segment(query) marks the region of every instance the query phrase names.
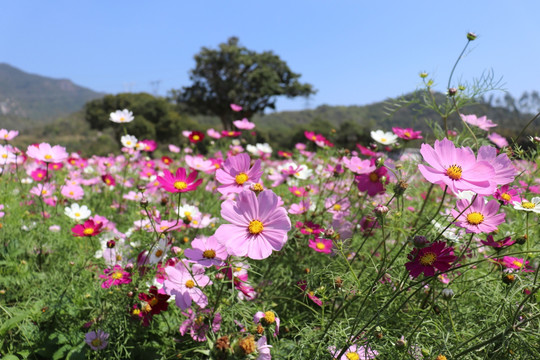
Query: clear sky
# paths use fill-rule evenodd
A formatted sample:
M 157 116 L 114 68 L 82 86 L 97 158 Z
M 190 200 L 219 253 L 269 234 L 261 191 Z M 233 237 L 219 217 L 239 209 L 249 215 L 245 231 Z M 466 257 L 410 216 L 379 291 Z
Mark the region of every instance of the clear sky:
M 439 90 L 444 91 L 451 68 L 466 42 L 466 33 L 470 31 L 478 34 L 455 73 L 455 80 L 471 81 L 487 70 L 492 70 L 497 78 L 502 77 L 505 89 L 517 98 L 523 91 L 540 90 L 540 27 L 538 23 L 540 1 L 509 1 L 495 0 L 463 1 L 413 0 L 409 1 L 317 0 L 189 0 L 126 1 L 122 0 L 75 0 L 63 1 L 2 1 L 0 20 L 0 60 L 28 72 L 55 78 L 69 78 L 77 84 L 102 92 L 144 91 L 164 95 L 171 89 L 189 85 L 188 71 L 194 67 L 193 57 L 203 46 L 215 48 L 231 36 L 238 36 L 242 45 L 257 51 L 272 50 L 288 63 L 292 70 L 302 74 L 301 80 L 313 84 L 319 92 L 308 101 L 304 99 L 279 101 L 277 110 L 296 110 L 323 105 L 363 105 L 407 93 L 417 88 L 420 83 L 419 72 L 426 71 L 433 77 Z

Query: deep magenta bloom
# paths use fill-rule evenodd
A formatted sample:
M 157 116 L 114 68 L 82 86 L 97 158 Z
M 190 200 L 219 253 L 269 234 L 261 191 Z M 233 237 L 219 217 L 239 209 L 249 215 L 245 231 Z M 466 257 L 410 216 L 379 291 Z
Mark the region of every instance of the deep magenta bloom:
M 192 172 L 186 177 L 186 169 L 181 167 L 177 169 L 175 176 L 169 170 L 165 169 L 163 177 L 159 176 L 158 175 L 157 179 L 163 189 L 168 192 L 175 193 L 181 193 L 195 190 L 202 182 L 202 179 L 195 180 L 198 174 L 197 170 Z
M 385 176 L 386 178 L 387 171 L 386 167 L 382 166 L 368 174 L 357 175 L 355 178 L 359 191 L 367 191 L 368 195 L 372 197 L 378 194 L 381 194 L 385 192 L 385 186 L 389 181 L 387 177 L 383 184 L 382 177 Z M 372 164 L 374 164 L 374 159 L 371 160 Z
M 502 204 L 506 205 L 511 204 L 515 201 L 520 201 L 520 197 L 518 195 L 518 190 L 516 189 L 511 189 L 510 190 L 509 185 L 505 185 L 497 189 L 494 195 L 493 195 L 495 199 L 499 200 Z
M 291 223 L 285 208 L 278 206 L 278 196 L 270 190 L 264 190 L 258 196 L 250 190 L 246 190 L 238 194 L 238 201 L 228 200 L 221 204 L 221 216 L 232 224 L 222 224 L 217 230 L 214 235 L 219 242 L 225 245 L 229 254 L 237 256 L 247 256 L 253 259 L 264 259 L 271 255 L 272 251 L 280 251 L 287 240 L 287 233 L 291 228 Z
M 506 213 L 498 213 L 500 206 L 497 200 L 491 200 L 486 203 L 483 197 L 478 196 L 474 201 L 471 206 L 469 201 L 465 199 L 459 200 L 456 202 L 457 210 L 452 210 L 452 215 L 456 220 L 456 225 L 459 227 L 465 228 L 467 233 L 490 233 L 497 230 L 498 225 L 504 222 Z
M 487 246 L 489 246 L 498 249 L 509 246 L 513 245 L 515 242 L 515 240 L 512 240 L 510 236 L 506 237 L 505 238 L 501 240 L 495 241 L 492 235 L 488 235 L 485 241 L 481 239 L 481 243 Z
M 435 274 L 435 270 L 444 271 L 450 269 L 451 265 L 457 258 L 453 253 L 453 247 L 446 247 L 446 243 L 442 242 L 436 242 L 427 247 L 419 249 L 415 248 L 408 256 L 409 261 L 404 265 L 414 279 L 422 273 L 427 277 L 434 276 Z
M 78 224 L 76 225 L 71 229 L 74 236 L 81 237 L 90 237 L 98 235 L 102 232 L 103 223 L 99 223 L 95 222 L 92 220 L 86 220 L 84 224 Z
M 163 293 L 159 293 L 157 287 L 151 286 L 149 290 L 149 294 L 143 293 L 139 293 L 138 297 L 143 303 L 141 307 L 142 311 L 148 314 L 156 315 L 168 309 L 168 300 L 170 296 Z
M 332 251 L 333 244 L 332 240 L 319 238 L 314 238 L 316 239 L 310 239 L 309 242 L 309 247 L 315 250 L 315 251 L 327 254 L 330 254 Z
M 108 268 L 104 270 L 104 275 L 100 275 L 100 278 L 107 279 L 102 283 L 101 287 L 107 289 L 114 285 L 128 284 L 132 282 L 131 274 L 127 272 L 119 265 L 115 265 L 112 269 Z
M 393 127 L 392 130 L 399 138 L 406 140 L 422 139 L 423 138 L 421 135 L 421 131 L 415 131 L 411 128 L 405 128 Z
M 106 185 L 111 186 L 115 186 L 116 184 L 116 182 L 114 178 L 111 174 L 106 174 L 101 176 L 102 180 Z
M 250 164 L 251 160 L 248 154 L 242 153 L 228 158 L 221 168 L 216 171 L 216 179 L 221 185 L 216 189 L 221 193 L 225 195 L 231 193 L 238 193 L 242 191 L 245 185 L 250 185 L 248 184 L 259 182 L 263 172 L 261 168 L 261 160 L 256 160 L 250 169 Z
M 486 161 L 477 161 L 473 152 L 469 147 L 461 148 L 455 148 L 455 145 L 449 140 L 445 138 L 441 141 L 436 140 L 433 148 L 427 144 L 422 144 L 420 151 L 424 159 L 430 166 L 418 165 L 418 168 L 422 174 L 429 182 L 441 185 L 447 185 L 450 190 L 456 194 L 460 191 L 472 191 L 480 195 L 492 195 L 497 184 L 492 180 L 495 176 L 495 171 L 492 165 Z

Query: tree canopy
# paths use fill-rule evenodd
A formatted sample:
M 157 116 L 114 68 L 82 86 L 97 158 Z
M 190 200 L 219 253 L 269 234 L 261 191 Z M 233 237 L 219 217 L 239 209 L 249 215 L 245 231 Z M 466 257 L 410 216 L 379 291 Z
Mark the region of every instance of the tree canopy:
M 196 67 L 190 71 L 190 79 L 193 84 L 180 90 L 171 90 L 171 97 L 185 110 L 198 114 L 217 115 L 220 119 L 225 129 L 230 130 L 232 126 L 232 121 L 244 117 L 250 117 L 257 113 L 261 113 L 268 108 L 274 109 L 277 97 L 284 96 L 291 98 L 299 96 L 307 96 L 316 93 L 311 84 L 299 83 L 300 74 L 294 73 L 279 56 L 270 51 L 258 53 L 239 45 L 239 39 L 235 37 L 230 37 L 227 42 L 219 45 L 219 50 L 203 47 L 199 53 L 195 55 Z M 231 111 L 230 104 L 236 104 L 242 106 L 242 110 L 238 112 Z

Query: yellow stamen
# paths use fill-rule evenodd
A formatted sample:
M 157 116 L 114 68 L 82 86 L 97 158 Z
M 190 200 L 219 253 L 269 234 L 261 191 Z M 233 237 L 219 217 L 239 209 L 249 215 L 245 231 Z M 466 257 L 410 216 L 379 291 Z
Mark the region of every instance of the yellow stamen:
M 428 252 L 421 256 L 419 260 L 420 264 L 424 266 L 430 266 L 435 262 L 437 258 L 436 254 L 432 252 Z
M 358 354 L 357 353 L 349 352 L 350 353 L 346 353 L 346 358 L 349 360 L 359 360 L 360 358 Z
M 242 172 L 237 175 L 236 174 L 235 180 L 238 185 L 242 185 L 249 179 L 248 175 Z
M 511 200 L 511 196 L 507 193 L 504 193 L 500 195 L 502 199 L 506 201 L 510 201 Z
M 121 271 L 115 271 L 112 275 L 111 277 L 116 280 L 120 279 L 124 276 L 123 275 Z
M 43 157 L 48 160 L 52 159 L 52 156 L 48 154 Z
M 523 208 L 527 209 L 531 209 L 535 208 L 535 204 L 531 202 L 525 201 L 523 201 L 521 205 Z
M 187 188 L 187 183 L 183 181 L 176 181 L 173 186 L 177 189 L 179 190 L 183 190 Z
M 254 235 L 258 234 L 262 232 L 264 228 L 262 222 L 258 220 L 252 220 L 249 224 L 248 229 L 250 233 Z
M 206 250 L 202 254 L 204 258 L 210 259 L 214 259 L 216 255 L 216 252 L 214 250 L 210 249 Z
M 326 249 L 325 248 L 325 247 L 324 243 L 320 242 L 319 241 L 316 245 L 316 248 L 320 250 Z
M 163 255 L 163 251 L 160 249 L 158 249 L 155 254 L 156 257 L 161 257 Z
M 266 323 L 267 324 L 271 324 L 275 322 L 275 316 L 274 312 L 270 311 L 266 311 L 264 314 L 265 314 L 264 318 L 263 318 Z
M 195 285 L 194 281 L 190 279 L 186 281 L 185 286 L 188 288 L 193 288 Z
M 88 235 L 92 235 L 94 233 L 94 229 L 92 228 L 87 228 L 83 230 L 83 234 Z
M 484 216 L 481 213 L 477 212 L 473 212 L 467 215 L 467 222 L 472 225 L 477 225 L 481 224 L 484 220 Z
M 461 179 L 462 175 L 462 169 L 460 166 L 456 165 L 453 165 L 449 167 L 446 172 L 447 176 L 451 178 L 453 180 L 457 180 Z

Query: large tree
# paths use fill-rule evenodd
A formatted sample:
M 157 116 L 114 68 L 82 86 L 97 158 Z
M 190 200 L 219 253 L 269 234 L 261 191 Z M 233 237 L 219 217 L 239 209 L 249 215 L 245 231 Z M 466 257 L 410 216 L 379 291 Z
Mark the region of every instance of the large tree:
M 208 115 L 212 114 L 218 116 L 226 130 L 232 129 L 232 121 L 242 117 L 250 117 L 257 113 L 261 113 L 267 108 L 274 109 L 277 96 L 285 96 L 289 98 L 300 96 L 308 96 L 315 93 L 312 85 L 300 83 L 298 79 L 301 75 L 291 71 L 287 64 L 271 51 L 266 51 L 258 53 L 239 45 L 239 39 L 235 37 L 230 37 L 227 42 L 219 45 L 219 50 L 203 47 L 199 53 L 195 55 L 196 67 L 190 71 L 190 78 L 193 84 L 180 90 L 171 91 L 172 98 L 182 107 L 191 112 Z M 236 104 L 242 106 L 243 110 L 238 113 L 231 111 L 230 104 Z

